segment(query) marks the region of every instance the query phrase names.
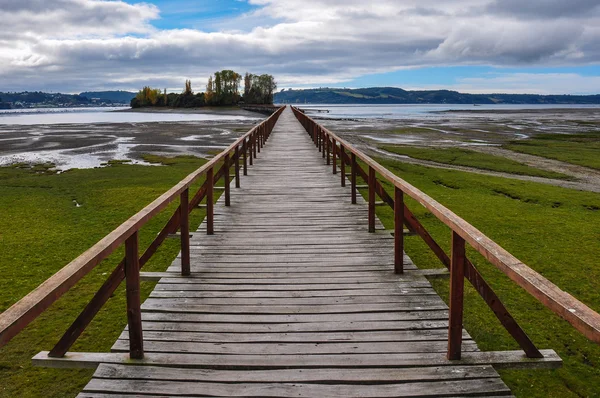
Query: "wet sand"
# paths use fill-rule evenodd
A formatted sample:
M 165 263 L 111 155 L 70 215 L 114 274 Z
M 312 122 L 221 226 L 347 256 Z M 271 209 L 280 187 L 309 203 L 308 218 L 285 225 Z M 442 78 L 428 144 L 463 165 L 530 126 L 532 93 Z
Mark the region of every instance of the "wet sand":
M 600 108 L 583 109 L 500 110 L 435 112 L 425 117 L 394 119 L 336 119 L 311 115 L 321 123 L 365 151 L 377 156 L 386 156 L 400 161 L 440 168 L 453 169 L 545 183 L 569 188 L 600 192 L 600 171 L 545 158 L 513 152 L 500 148 L 502 144 L 515 140 L 522 140 L 542 133 L 569 134 L 600 130 Z M 141 114 L 218 114 L 241 118 L 245 120 L 165 122 L 14 125 L 0 125 L 0 165 L 23 162 L 30 163 L 55 163 L 58 169 L 98 167 L 110 160 L 130 160 L 134 163 L 144 164 L 141 155 L 146 153 L 171 156 L 186 155 L 208 157 L 225 147 L 251 128 L 263 116 L 236 108 L 202 108 L 198 109 L 142 109 L 117 111 Z M 384 144 L 399 144 L 430 147 L 462 147 L 512 159 L 540 169 L 562 173 L 573 177 L 574 181 L 557 180 L 492 172 L 466 167 L 452 166 L 390 154 L 378 148 Z
M 60 171 L 72 168 L 83 168 L 98 167 L 110 160 L 130 160 L 134 163 L 144 163 L 141 159 L 141 154 L 154 154 L 171 156 L 182 155 L 190 155 L 205 157 L 222 149 L 249 130 L 255 124 L 256 120 L 242 120 L 238 121 L 159 122 L 135 123 L 69 124 L 35 125 L 0 125 L 0 165 L 24 162 L 29 163 L 54 163 Z
M 480 110 L 435 112 L 437 117 L 406 119 L 384 119 L 380 120 L 352 119 L 339 120 L 311 115 L 330 129 L 368 153 L 410 163 L 432 167 L 465 171 L 488 175 L 545 183 L 562 187 L 595 192 L 600 192 L 600 171 L 556 160 L 514 152 L 501 148 L 503 144 L 513 141 L 523 140 L 541 134 L 567 134 L 584 133 L 592 131 L 600 132 L 600 109 L 596 108 L 583 109 L 557 109 L 478 111 Z M 573 177 L 574 181 L 559 180 L 487 171 L 469 167 L 455 166 L 396 155 L 382 150 L 380 145 L 393 144 L 427 147 L 461 147 L 511 159 L 544 170 L 562 173 Z

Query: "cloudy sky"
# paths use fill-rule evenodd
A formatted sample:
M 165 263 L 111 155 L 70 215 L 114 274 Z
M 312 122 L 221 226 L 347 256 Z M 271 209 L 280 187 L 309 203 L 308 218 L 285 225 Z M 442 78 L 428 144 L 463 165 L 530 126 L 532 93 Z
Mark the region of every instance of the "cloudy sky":
M 394 86 L 410 89 L 446 88 L 470 92 L 600 93 L 600 0 L 224 0 L 156 0 L 152 1 L 54 0 L 0 0 L 0 91 L 36 90 L 70 92 L 103 89 L 138 90 L 143 84 L 180 91 L 186 78 L 191 79 L 195 89 L 202 90 L 209 74 L 220 69 L 274 74 L 281 88 L 331 86 L 349 87 Z

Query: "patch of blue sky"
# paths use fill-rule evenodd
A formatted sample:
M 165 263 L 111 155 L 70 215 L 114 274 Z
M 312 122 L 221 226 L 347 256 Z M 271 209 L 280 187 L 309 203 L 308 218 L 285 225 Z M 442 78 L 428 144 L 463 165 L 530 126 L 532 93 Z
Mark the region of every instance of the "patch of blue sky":
M 384 73 L 364 75 L 348 81 L 330 85 L 334 87 L 375 87 L 384 86 L 407 87 L 434 85 L 439 86 L 458 84 L 464 79 L 494 77 L 503 75 L 526 74 L 575 74 L 583 76 L 600 76 L 600 65 L 590 65 L 588 66 L 566 67 L 542 67 L 520 68 L 503 68 L 487 66 L 451 66 L 429 67 L 410 69 L 405 69 Z
M 207 32 L 218 31 L 223 23 L 249 13 L 258 8 L 258 7 L 241 0 L 198 0 L 194 1 L 188 0 L 153 0 L 144 2 L 156 5 L 160 11 L 160 18 L 150 22 L 153 26 L 159 29 L 197 29 Z M 136 0 L 126 0 L 129 3 L 133 4 L 141 2 Z

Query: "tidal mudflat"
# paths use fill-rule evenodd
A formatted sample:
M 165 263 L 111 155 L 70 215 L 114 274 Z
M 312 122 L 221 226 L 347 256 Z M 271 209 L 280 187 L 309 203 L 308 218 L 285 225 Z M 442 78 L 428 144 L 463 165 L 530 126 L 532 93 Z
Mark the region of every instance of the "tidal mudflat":
M 262 115 L 240 110 L 228 110 L 215 113 L 206 112 L 119 112 L 85 113 L 74 115 L 58 114 L 60 120 L 56 122 L 56 114 L 29 115 L 29 120 L 20 119 L 20 124 L 13 123 L 17 120 L 13 116 L 0 119 L 0 166 L 18 163 L 52 163 L 60 170 L 98 167 L 111 160 L 123 160 L 138 164 L 145 164 L 142 158 L 143 153 L 165 156 L 190 155 L 205 157 L 223 148 L 251 128 L 254 123 L 261 119 Z M 132 120 L 125 122 L 116 123 L 98 122 L 86 122 L 86 120 L 99 120 Z M 35 124 L 36 119 L 42 123 Z
M 336 117 L 336 113 L 326 114 L 312 113 L 320 122 L 349 141 L 371 154 L 410 163 L 440 168 L 460 170 L 546 183 L 569 188 L 600 192 L 600 171 L 593 162 L 594 152 L 600 159 L 600 107 L 553 109 L 546 108 L 526 109 L 480 110 L 474 106 L 473 109 L 431 111 L 421 114 L 391 114 L 386 117 L 362 117 L 358 114 Z M 390 146 L 422 148 L 428 150 L 461 149 L 465 152 L 473 152 L 518 163 L 550 173 L 562 174 L 568 178 L 537 173 L 513 173 L 470 166 L 459 162 L 441 162 L 434 156 L 411 156 L 400 151 L 390 151 Z M 544 148 L 553 148 L 552 152 Z

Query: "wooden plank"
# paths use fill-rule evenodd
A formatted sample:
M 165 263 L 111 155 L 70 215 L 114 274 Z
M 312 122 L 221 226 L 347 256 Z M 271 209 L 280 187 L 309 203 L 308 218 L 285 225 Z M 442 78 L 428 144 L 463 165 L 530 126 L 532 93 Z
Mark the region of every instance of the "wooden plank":
M 323 128 L 329 136 L 334 138 L 349 151 L 352 157 L 358 158 L 368 166 L 372 168 L 390 183 L 418 202 L 459 235 L 477 251 L 526 291 L 548 308 L 570 323 L 590 340 L 600 343 L 600 315 L 572 296 L 562 290 L 547 279 L 523 263 L 480 231 L 423 192 L 394 174 L 366 155 L 349 143 L 327 129 Z
M 19 301 L 0 314 L 0 347 L 4 345 L 50 306 L 109 255 L 136 231 L 137 231 L 152 218 L 163 210 L 185 190 L 216 164 L 220 162 L 226 153 L 230 152 L 246 137 L 252 134 L 253 129 L 238 139 L 221 153 L 187 176 L 177 184 L 127 220 L 89 249 L 68 264 Z M 270 117 L 273 119 L 277 118 L 283 109 Z
M 239 298 L 224 297 L 214 298 L 203 297 L 202 292 L 198 295 L 188 291 L 181 292 L 167 291 L 160 291 L 150 296 L 151 303 L 163 304 L 161 302 L 178 303 L 208 305 L 254 306 L 300 306 L 347 305 L 378 304 L 391 304 L 400 303 L 404 304 L 413 303 L 417 305 L 443 302 L 439 296 L 433 295 L 404 295 L 382 296 L 352 296 L 330 297 L 288 297 L 266 298 L 253 298 L 249 297 Z
M 126 256 L 125 264 L 126 286 L 127 315 L 130 345 L 129 350 L 131 359 L 142 359 L 144 355 L 144 347 L 140 304 L 140 284 L 139 271 L 138 232 L 136 231 L 133 235 L 126 240 Z
M 282 305 L 267 307 L 259 305 L 255 306 L 249 305 L 240 306 L 233 308 L 227 305 L 209 305 L 189 303 L 192 299 L 158 299 L 150 298 L 146 300 L 142 306 L 142 310 L 151 311 L 189 312 L 202 313 L 236 313 L 240 314 L 253 313 L 289 314 L 302 313 L 345 313 L 368 312 L 387 311 L 442 310 L 447 309 L 446 304 L 441 299 L 435 300 L 427 299 L 433 296 L 423 296 L 422 300 L 416 301 L 397 303 L 360 304 L 312 305 Z
M 255 370 L 251 372 L 231 370 L 189 369 L 185 370 L 154 366 L 129 366 L 114 364 L 101 364 L 94 375 L 95 378 L 110 379 L 167 380 L 175 381 L 212 382 L 261 382 L 265 383 L 284 382 L 344 382 L 354 384 L 365 383 L 435 381 L 472 379 L 497 378 L 497 374 L 491 366 L 458 366 L 386 369 L 382 368 L 360 369 L 305 369 L 301 372 L 286 369 L 272 370 Z
M 170 331 L 163 331 L 145 330 L 146 341 L 170 341 L 174 342 L 181 341 L 187 342 L 240 343 L 308 343 L 315 344 L 337 342 L 394 342 L 437 341 L 445 344 L 447 339 L 447 332 L 442 329 L 419 329 L 415 330 L 391 330 L 383 331 L 379 330 L 355 331 L 301 332 L 257 333 L 206 332 Z M 127 340 L 127 333 L 123 332 L 119 338 Z M 469 336 L 465 333 L 465 341 L 471 341 Z
M 447 321 L 448 317 L 448 310 L 439 310 L 437 311 L 380 312 L 349 314 L 286 314 L 282 315 L 264 314 L 247 314 L 243 317 L 233 314 L 210 314 L 174 313 L 142 312 L 142 321 L 189 323 L 256 323 L 260 324 L 273 323 L 308 323 L 331 322 L 362 322 L 385 321 L 409 321 L 432 320 L 442 320 Z M 373 326 L 374 328 L 382 326 L 378 324 Z M 447 339 L 447 335 L 443 337 Z
M 448 361 L 443 353 L 413 353 L 332 355 L 226 355 L 147 353 L 143 359 L 130 359 L 127 353 L 97 353 L 69 352 L 62 358 L 50 358 L 47 351 L 43 351 L 35 355 L 32 360 L 35 365 L 48 367 L 63 368 L 83 367 L 95 368 L 101 363 L 141 365 L 168 365 L 173 367 L 190 368 L 208 368 L 219 369 L 235 367 L 254 368 L 322 368 L 336 367 L 351 368 L 374 367 L 394 367 L 403 368 L 408 367 L 431 366 L 491 365 L 497 368 L 526 369 L 537 368 L 553 369 L 560 366 L 562 362 L 559 356 L 552 350 L 541 350 L 545 358 L 527 358 L 522 351 L 478 352 L 471 352 L 463 353 L 462 360 Z
M 376 323 L 369 321 L 307 322 L 308 323 L 296 322 L 271 324 L 249 323 L 254 315 L 250 313 L 250 319 L 239 315 L 239 321 L 235 323 L 183 323 L 143 321 L 143 331 L 176 331 L 222 333 L 281 333 L 304 332 L 341 332 L 387 330 L 414 330 L 437 329 L 447 329 L 448 325 L 447 319 L 439 320 L 416 320 L 394 321 L 381 321 Z M 165 311 L 164 314 L 174 314 L 176 311 Z M 281 316 L 290 315 L 295 315 L 292 313 L 285 313 Z
M 379 342 L 360 342 L 282 343 L 243 343 L 221 342 L 217 343 L 173 341 L 145 341 L 145 352 L 190 353 L 226 355 L 290 355 L 355 354 L 426 353 L 433 352 L 444 353 L 447 349 L 447 343 L 443 341 Z M 129 339 L 119 339 L 112 347 L 112 352 L 129 352 Z M 474 342 L 465 342 L 463 351 L 477 351 L 477 347 Z

